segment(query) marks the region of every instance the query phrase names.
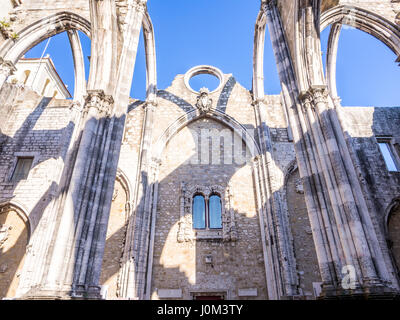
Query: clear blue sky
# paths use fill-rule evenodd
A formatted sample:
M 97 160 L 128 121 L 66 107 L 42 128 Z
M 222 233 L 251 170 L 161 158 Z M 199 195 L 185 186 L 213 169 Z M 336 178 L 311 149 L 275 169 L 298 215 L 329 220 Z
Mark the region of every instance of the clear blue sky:
M 195 1 L 181 0 L 149 0 L 148 7 L 155 31 L 157 62 L 158 89 L 166 89 L 177 74 L 183 74 L 193 66 L 207 64 L 218 67 L 225 73 L 232 73 L 238 82 L 246 88 L 251 90 L 254 26 L 261 3 L 257 0 L 248 1 L 238 0 L 199 0 Z M 346 28 L 342 33 L 339 45 L 338 64 L 338 91 L 344 105 L 353 106 L 373 105 L 380 106 L 400 106 L 400 92 L 398 88 L 400 80 L 400 67 L 394 62 L 396 57 L 385 45 L 369 35 L 357 30 Z M 51 56 L 60 75 L 73 94 L 74 83 L 73 64 L 67 36 L 63 33 L 52 38 L 47 52 Z M 265 49 L 265 94 L 280 94 L 280 85 L 268 32 Z M 145 58 L 143 40 L 141 35 L 134 75 L 131 96 L 143 100 L 145 96 Z M 192 78 L 191 84 L 195 89 L 204 86 L 212 88 L 217 83 L 204 77 Z M 38 45 L 25 55 L 27 57 L 40 57 L 46 42 Z M 90 40 L 80 32 L 85 57 L 90 55 Z M 321 34 L 322 49 L 325 53 L 329 29 Z M 88 74 L 88 59 L 86 62 Z

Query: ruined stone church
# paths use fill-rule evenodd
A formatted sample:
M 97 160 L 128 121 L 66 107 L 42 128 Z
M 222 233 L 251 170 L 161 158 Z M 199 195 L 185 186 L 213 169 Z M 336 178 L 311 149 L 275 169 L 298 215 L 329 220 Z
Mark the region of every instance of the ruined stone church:
M 349 299 L 353 298 L 392 299 L 400 295 L 400 108 L 343 107 L 336 88 L 336 60 L 341 27 L 347 25 L 369 33 L 384 43 L 400 58 L 400 0 L 262 0 L 254 31 L 253 84 L 250 91 L 235 80 L 235 76 L 208 65 L 194 66 L 184 74 L 177 75 L 169 87 L 158 90 L 154 31 L 145 0 L 0 0 L 0 73 L 0 299 L 197 299 L 264 300 Z M 39 78 L 41 85 L 35 90 L 29 85 L 32 74 L 21 59 L 33 46 L 60 32 L 67 32 L 74 58 L 75 88 L 71 99 L 48 61 L 46 71 Z M 144 102 L 129 97 L 139 38 L 141 30 L 145 40 L 147 80 L 147 96 Z M 268 25 L 282 89 L 281 95 L 265 94 L 263 68 L 265 34 Z M 193 90 L 189 80 L 199 74 L 210 74 L 220 81 L 216 90 Z M 91 38 L 90 75 L 86 83 L 84 60 L 78 30 Z M 325 73 L 321 53 L 320 32 L 331 25 Z

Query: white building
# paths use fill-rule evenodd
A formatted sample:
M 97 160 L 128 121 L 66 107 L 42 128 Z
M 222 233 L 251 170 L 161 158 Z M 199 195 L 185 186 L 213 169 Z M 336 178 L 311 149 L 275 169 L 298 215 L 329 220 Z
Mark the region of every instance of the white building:
M 51 58 L 47 55 L 41 59 L 39 58 L 21 58 L 16 65 L 17 70 L 13 76 L 9 77 L 9 82 L 22 84 L 30 88 L 40 95 L 48 97 L 54 97 L 58 99 L 67 99 L 72 97 L 66 86 L 57 72 Z

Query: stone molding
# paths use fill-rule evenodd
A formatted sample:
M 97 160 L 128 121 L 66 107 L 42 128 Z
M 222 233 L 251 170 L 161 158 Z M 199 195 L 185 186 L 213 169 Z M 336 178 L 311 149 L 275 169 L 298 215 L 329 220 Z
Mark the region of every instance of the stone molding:
M 16 68 L 14 64 L 10 61 L 8 60 L 4 60 L 4 59 L 0 57 L 0 75 L 2 75 L 6 77 L 13 75 L 16 70 Z
M 189 185 L 182 181 L 181 186 L 180 217 L 177 239 L 179 243 L 200 240 L 221 240 L 225 242 L 233 241 L 231 242 L 237 241 L 237 233 L 234 212 L 232 206 L 232 200 L 233 196 L 231 187 L 225 187 L 218 185 L 209 186 L 193 185 Z M 193 228 L 192 211 L 192 202 L 195 194 L 202 194 L 207 201 L 211 195 L 216 194 L 221 197 L 222 217 L 222 230 L 211 230 L 207 229 L 197 233 Z

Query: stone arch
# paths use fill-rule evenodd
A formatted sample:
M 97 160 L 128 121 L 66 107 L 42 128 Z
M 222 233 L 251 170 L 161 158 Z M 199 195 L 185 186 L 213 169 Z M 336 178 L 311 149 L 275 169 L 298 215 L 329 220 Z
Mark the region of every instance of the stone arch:
M 331 92 L 332 97 L 335 98 L 338 96 L 336 82 L 336 63 L 339 39 L 342 25 L 348 25 L 371 35 L 382 42 L 394 52 L 398 58 L 396 62 L 400 62 L 400 32 L 399 27 L 383 17 L 370 11 L 352 6 L 344 5 L 340 5 L 324 12 L 321 16 L 321 30 L 323 30 L 330 25 L 333 25 L 329 36 L 327 53 L 326 76 L 328 86 Z
M 196 109 L 185 114 L 180 117 L 173 123 L 169 126 L 159 138 L 155 144 L 154 149 L 154 158 L 160 161 L 163 151 L 169 140 L 179 132 L 180 130 L 196 120 L 206 117 L 210 118 L 225 125 L 235 133 L 242 137 L 253 158 L 261 154 L 261 151 L 253 136 L 238 122 L 233 118 L 223 112 L 216 109 L 212 109 L 207 113 L 202 113 Z
M 264 99 L 265 94 L 264 91 L 264 61 L 265 41 L 265 37 L 267 21 L 267 17 L 264 10 L 262 10 L 258 13 L 255 29 L 253 59 L 253 93 L 255 100 Z
M 386 211 L 385 218 L 385 222 L 384 226 L 389 250 L 392 260 L 397 279 L 400 280 L 400 198 L 395 198 L 389 205 Z
M 147 9 L 143 17 L 143 22 L 142 26 L 144 37 L 144 42 L 146 57 L 146 77 L 147 87 L 146 91 L 147 101 L 155 101 L 157 92 L 157 81 L 156 58 L 155 41 L 154 34 L 154 30 L 153 25 L 148 12 L 147 13 Z
M 10 39 L 6 41 L 0 50 L 0 55 L 4 60 L 9 61 L 15 64 L 25 52 L 44 40 L 59 33 L 69 30 L 79 30 L 86 34 L 90 39 L 90 22 L 84 18 L 74 13 L 63 11 L 39 20 L 18 32 L 18 40 L 15 41 Z
M 21 57 L 24 54 L 37 44 L 50 37 L 65 31 L 80 30 L 90 38 L 91 36 L 91 23 L 84 18 L 74 13 L 63 11 L 40 20 L 21 30 L 18 34 L 18 40 L 7 40 L 0 49 L 0 56 L 5 61 L 15 64 Z M 142 26 L 144 35 L 146 58 L 147 84 L 147 100 L 155 101 L 157 89 L 156 58 L 154 31 L 153 25 L 150 17 L 147 11 L 144 14 Z M 82 59 L 82 55 L 80 46 L 73 34 L 69 33 L 70 40 L 72 45 L 76 74 L 79 74 L 78 78 L 84 77 L 84 68 Z M 82 98 L 84 94 L 82 87 L 86 81 L 81 80 L 75 88 L 80 88 L 79 98 Z
M 8 202 L 0 204 L 0 270 L 1 274 L 0 281 L 0 298 L 8 297 L 7 298 L 15 297 L 17 288 L 19 283 L 19 274 L 21 271 L 24 263 L 27 247 L 31 233 L 31 228 L 29 219 L 27 214 L 23 207 L 13 202 Z
M 211 130 L 216 129 L 220 132 L 226 128 L 233 133 L 245 133 L 245 129 L 233 119 L 223 118 L 224 114 L 214 109 L 209 113 L 201 113 L 196 109 L 177 119 L 157 141 L 153 154 L 161 164 L 157 176 L 157 193 L 152 200 L 157 216 L 154 235 L 154 249 L 150 255 L 153 258 L 149 264 L 151 278 L 147 280 L 149 298 L 161 298 L 155 288 L 173 288 L 178 284 L 182 291 L 181 298 L 189 300 L 191 291 L 196 291 L 201 287 L 211 293 L 223 291 L 236 296 L 238 288 L 247 286 L 258 289 L 258 296 L 265 299 L 268 295 L 263 245 L 263 225 L 260 221 L 263 214 L 258 207 L 255 192 L 258 181 L 251 163 L 243 166 L 236 164 L 215 164 L 205 165 L 186 162 L 192 154 L 194 141 L 189 141 L 193 136 L 194 131 L 200 132 L 204 128 Z M 205 196 L 215 193 L 220 193 L 222 205 L 222 230 L 211 230 L 206 228 L 202 231 L 194 232 L 192 222 L 192 195 L 199 193 Z M 230 265 L 242 264 L 244 268 L 252 269 L 248 264 L 257 261 L 253 266 L 251 279 L 244 279 L 237 273 L 229 271 Z M 245 261 L 239 262 L 240 258 L 237 252 L 244 250 L 243 245 L 250 251 L 250 257 Z M 226 275 L 220 283 L 214 280 L 215 272 L 227 271 Z M 217 271 L 210 271 L 211 266 L 204 262 L 204 255 L 212 256 L 212 263 Z M 244 139 L 248 147 L 252 142 L 252 138 Z M 221 142 L 219 146 L 222 154 L 225 147 Z M 224 252 L 231 257 L 224 262 Z M 167 280 L 173 276 L 174 285 Z M 258 151 L 253 151 L 252 156 L 256 157 Z M 247 229 L 253 232 L 243 232 Z M 220 290 L 215 289 L 219 285 Z

